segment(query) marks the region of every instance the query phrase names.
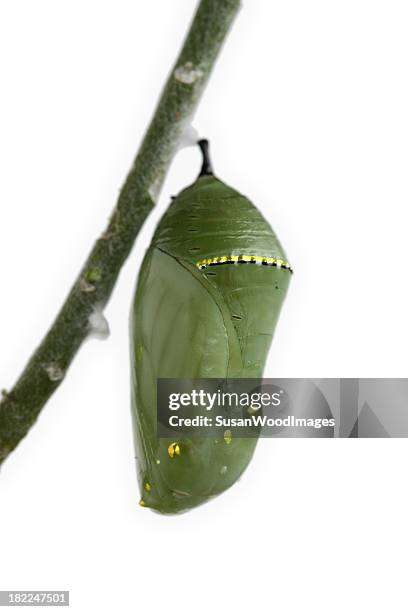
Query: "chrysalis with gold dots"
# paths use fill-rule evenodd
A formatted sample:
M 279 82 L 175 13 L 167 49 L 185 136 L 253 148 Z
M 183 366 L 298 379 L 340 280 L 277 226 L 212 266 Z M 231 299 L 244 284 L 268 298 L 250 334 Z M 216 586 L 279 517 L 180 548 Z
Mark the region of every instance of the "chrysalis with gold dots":
M 161 439 L 156 436 L 156 390 L 158 378 L 261 378 L 272 338 L 292 273 L 292 268 L 271 226 L 251 201 L 214 176 L 209 158 L 208 141 L 202 140 L 199 145 L 203 155 L 202 169 L 198 179 L 174 198 L 158 225 L 141 267 L 131 312 L 132 408 L 138 472 L 141 495 L 140 505 L 165 513 L 176 513 L 190 509 L 218 495 L 233 485 L 250 462 L 257 442 L 256 438 L 235 438 L 229 429 L 220 437 Z

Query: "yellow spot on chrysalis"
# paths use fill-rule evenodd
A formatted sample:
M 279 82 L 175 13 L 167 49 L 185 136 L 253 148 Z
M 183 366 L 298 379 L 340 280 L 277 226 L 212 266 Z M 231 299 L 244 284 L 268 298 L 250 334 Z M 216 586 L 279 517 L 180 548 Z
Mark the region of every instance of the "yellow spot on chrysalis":
M 259 409 L 252 406 L 250 406 L 247 410 L 248 414 L 252 415 L 258 412 Z
M 140 506 L 145 507 L 145 505 L 146 505 L 144 500 L 142 499 L 144 498 L 140 499 L 139 504 Z
M 175 443 L 170 444 L 168 448 L 168 453 L 170 457 L 170 458 L 174 458 L 176 455 L 180 455 L 181 451 L 180 445 L 178 443 L 174 442 Z
M 150 492 L 152 487 L 151 486 L 149 482 L 146 482 L 145 485 L 145 490 L 148 492 Z
M 224 433 L 224 441 L 226 444 L 230 444 L 232 440 L 232 434 L 230 430 L 226 430 Z
M 157 459 L 156 462 L 157 465 L 161 464 L 160 463 L 160 459 Z

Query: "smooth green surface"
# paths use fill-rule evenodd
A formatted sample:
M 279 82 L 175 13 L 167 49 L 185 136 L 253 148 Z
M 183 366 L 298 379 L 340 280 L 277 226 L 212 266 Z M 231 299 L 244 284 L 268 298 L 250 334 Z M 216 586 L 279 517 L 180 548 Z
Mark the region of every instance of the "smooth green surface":
M 164 513 L 174 513 L 194 507 L 231 486 L 248 466 L 257 440 L 233 438 L 228 445 L 223 438 L 213 438 L 173 440 L 156 438 L 156 378 L 213 378 L 260 377 L 290 278 L 289 270 L 248 264 L 215 266 L 200 271 L 195 264 L 203 258 L 243 253 L 287 259 L 270 226 L 249 200 L 213 177 L 201 177 L 195 184 L 182 192 L 172 203 L 159 224 L 141 268 L 131 317 L 132 391 L 134 423 L 139 479 L 143 504 Z M 171 457 L 167 449 L 173 441 L 179 444 L 180 454 Z
M 205 258 L 245 253 L 287 259 L 284 251 L 271 227 L 255 206 L 238 192 L 213 176 L 203 176 L 180 193 L 170 206 L 158 226 L 152 241 L 155 246 L 172 255 L 193 264 Z

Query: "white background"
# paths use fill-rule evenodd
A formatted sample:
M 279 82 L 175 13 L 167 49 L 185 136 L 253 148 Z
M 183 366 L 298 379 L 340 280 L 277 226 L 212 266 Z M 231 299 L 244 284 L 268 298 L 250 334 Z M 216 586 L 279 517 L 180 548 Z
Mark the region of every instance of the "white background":
M 172 195 L 196 178 L 200 154 L 186 148 L 175 158 L 158 206 L 144 227 L 106 312 L 113 332 L 108 342 L 88 341 L 79 353 L 64 384 L 45 409 L 35 428 L 2 468 L 0 483 L 0 589 L 70 589 L 72 610 L 240 610 L 317 611 L 406 610 L 407 484 L 408 446 L 406 440 L 263 440 L 245 477 L 228 492 L 211 503 L 179 517 L 162 517 L 138 506 L 129 400 L 128 311 L 139 264 L 157 221 Z M 270 376 L 407 376 L 408 294 L 406 277 L 408 185 L 407 3 L 402 0 L 246 0 L 194 121 L 200 135 L 210 137 L 217 175 L 252 198 L 276 229 L 296 271 L 265 372 Z M 0 274 L 0 385 L 11 386 L 61 304 L 95 237 L 103 229 L 197 2 L 193 0 L 36 0 L 2 0 L 0 7 L 1 98 L 0 103 Z

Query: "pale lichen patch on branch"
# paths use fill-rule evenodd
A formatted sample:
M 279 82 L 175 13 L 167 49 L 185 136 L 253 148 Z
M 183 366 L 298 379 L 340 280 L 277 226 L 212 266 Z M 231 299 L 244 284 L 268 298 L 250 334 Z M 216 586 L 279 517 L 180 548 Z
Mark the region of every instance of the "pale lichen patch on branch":
M 44 366 L 44 369 L 46 372 L 50 381 L 55 382 L 61 381 L 64 377 L 64 373 L 63 369 L 56 363 L 54 362 Z
M 89 282 L 83 277 L 80 278 L 79 284 L 80 290 L 84 293 L 90 293 L 94 292 L 96 288 L 95 285 Z
M 195 67 L 193 63 L 189 61 L 182 65 L 176 68 L 174 72 L 175 79 L 181 83 L 191 85 L 204 76 L 204 72 L 198 67 Z
M 158 176 L 156 180 L 153 182 L 148 190 L 148 194 L 154 204 L 156 204 L 158 200 L 163 182 L 162 176 Z

